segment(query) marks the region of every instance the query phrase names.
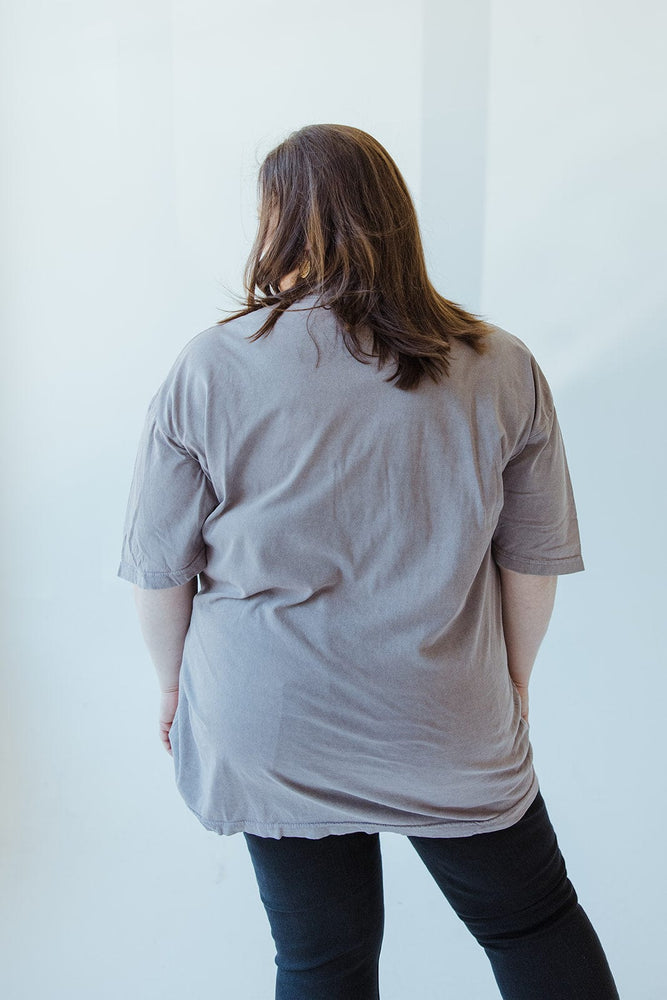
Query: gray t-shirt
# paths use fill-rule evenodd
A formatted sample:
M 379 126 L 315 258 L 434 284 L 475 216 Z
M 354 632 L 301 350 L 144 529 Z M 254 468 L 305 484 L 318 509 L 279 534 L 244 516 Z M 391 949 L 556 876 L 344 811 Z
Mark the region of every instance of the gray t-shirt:
M 309 296 L 289 309 L 265 339 L 247 341 L 268 315 L 268 308 L 206 330 L 187 342 L 149 406 L 130 489 L 119 576 L 144 588 L 163 589 L 200 577 L 181 667 L 179 702 L 171 733 L 177 788 L 203 826 L 224 836 L 243 831 L 273 838 L 385 831 L 433 837 L 463 836 L 508 827 L 521 818 L 538 792 L 528 725 L 520 716 L 520 699 L 507 671 L 498 566 L 542 576 L 583 570 L 576 515 L 563 444 L 548 384 L 526 345 L 496 326 L 484 356 L 453 340 L 451 372 L 439 385 L 426 378 L 416 390 L 402 391 L 384 379 L 394 368 L 360 363 L 346 350 L 334 313 Z

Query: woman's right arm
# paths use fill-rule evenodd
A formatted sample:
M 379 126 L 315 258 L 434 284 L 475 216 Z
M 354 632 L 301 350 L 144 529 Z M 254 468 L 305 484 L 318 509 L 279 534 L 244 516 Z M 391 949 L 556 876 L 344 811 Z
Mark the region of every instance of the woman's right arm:
M 557 582 L 557 576 L 542 576 L 519 573 L 499 567 L 501 582 L 503 628 L 507 650 L 509 673 L 521 697 L 522 716 L 527 722 L 529 705 L 528 688 L 531 673 L 537 653 L 548 628 L 554 605 Z

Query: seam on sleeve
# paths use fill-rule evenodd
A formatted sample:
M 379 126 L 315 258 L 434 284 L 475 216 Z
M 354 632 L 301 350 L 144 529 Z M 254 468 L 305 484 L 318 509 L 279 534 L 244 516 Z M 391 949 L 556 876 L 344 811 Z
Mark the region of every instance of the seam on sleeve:
M 518 572 L 537 575 L 563 575 L 585 570 L 585 568 L 581 554 L 552 559 L 535 559 L 506 552 L 494 545 L 492 550 L 494 558 L 498 565 L 504 568 Z
M 204 569 L 206 565 L 206 546 L 204 545 L 193 560 L 185 567 L 181 569 L 165 571 L 146 570 L 126 560 L 121 560 L 117 572 L 117 576 L 146 589 L 165 589 L 170 586 L 179 586 L 186 583 Z

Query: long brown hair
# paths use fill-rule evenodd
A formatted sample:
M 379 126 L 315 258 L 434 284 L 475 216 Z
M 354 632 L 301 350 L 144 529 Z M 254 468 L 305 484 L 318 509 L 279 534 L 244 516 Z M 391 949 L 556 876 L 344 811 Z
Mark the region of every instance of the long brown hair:
M 373 136 L 357 128 L 336 124 L 312 124 L 292 133 L 265 157 L 258 174 L 259 227 L 244 273 L 245 307 L 217 323 L 222 324 L 267 306 L 273 307 L 262 326 L 248 339 L 253 341 L 269 334 L 282 312 L 305 296 L 316 294 L 316 304 L 330 308 L 340 321 L 346 346 L 360 362 L 377 356 L 379 365 L 395 360 L 395 372 L 386 379 L 402 389 L 412 389 L 427 375 L 436 382 L 449 372 L 450 338 L 456 337 L 481 354 L 490 328 L 482 318 L 436 292 L 428 277 L 416 212 L 407 185 L 390 155 Z M 299 274 L 293 287 L 280 291 L 279 282 L 298 268 Z M 372 351 L 363 350 L 362 337 L 372 333 Z

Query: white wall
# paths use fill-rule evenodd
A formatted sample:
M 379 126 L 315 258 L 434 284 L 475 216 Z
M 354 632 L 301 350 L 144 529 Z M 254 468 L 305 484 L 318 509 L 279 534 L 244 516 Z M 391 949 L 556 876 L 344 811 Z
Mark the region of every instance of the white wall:
M 663 569 L 667 546 L 664 497 L 667 484 L 665 390 L 667 293 L 664 242 L 667 208 L 665 192 L 666 73 L 662 42 L 667 32 L 667 10 L 649 0 L 633 5 L 567 0 L 557 5 L 504 0 L 492 6 L 486 190 L 486 233 L 482 309 L 531 345 L 551 380 L 567 447 L 578 506 L 586 572 L 561 581 L 554 626 L 545 643 L 532 686 L 532 726 L 536 765 L 573 881 L 606 946 L 624 999 L 657 1000 L 666 990 L 659 956 L 666 928 L 659 844 L 665 839 L 664 758 L 660 738 L 666 688 L 664 638 L 658 633 L 667 594 Z
M 337 4 L 215 3 L 211 0 L 71 0 L 67 3 L 8 0 L 1 9 L 3 147 L 7 152 L 3 190 L 4 473 L 5 655 L 1 774 L 4 949 L 0 986 L 11 1000 L 131 996 L 158 1000 L 212 993 L 264 1000 L 274 989 L 271 941 L 242 836 L 219 838 L 199 827 L 173 788 L 171 765 L 156 736 L 157 685 L 134 618 L 130 586 L 114 578 L 131 466 L 147 401 L 184 342 L 230 307 L 253 234 L 256 163 L 289 131 L 314 120 L 346 122 L 373 132 L 396 158 L 418 203 L 432 276 L 442 291 L 518 334 L 534 349 L 554 388 L 579 505 L 587 573 L 562 579 L 555 618 L 534 674 L 531 720 L 538 774 L 575 883 L 605 945 L 625 1000 L 657 1000 L 662 994 L 660 944 L 665 928 L 657 875 L 663 818 L 658 709 L 665 687 L 657 625 L 664 600 L 664 450 L 661 238 L 665 220 L 659 43 L 665 20 L 657 5 L 567 1 L 557 7 L 520 2 L 424 3 L 345 0 Z M 383 999 L 497 996 L 484 954 L 454 917 L 405 838 L 383 834 L 387 920 L 381 970 Z

